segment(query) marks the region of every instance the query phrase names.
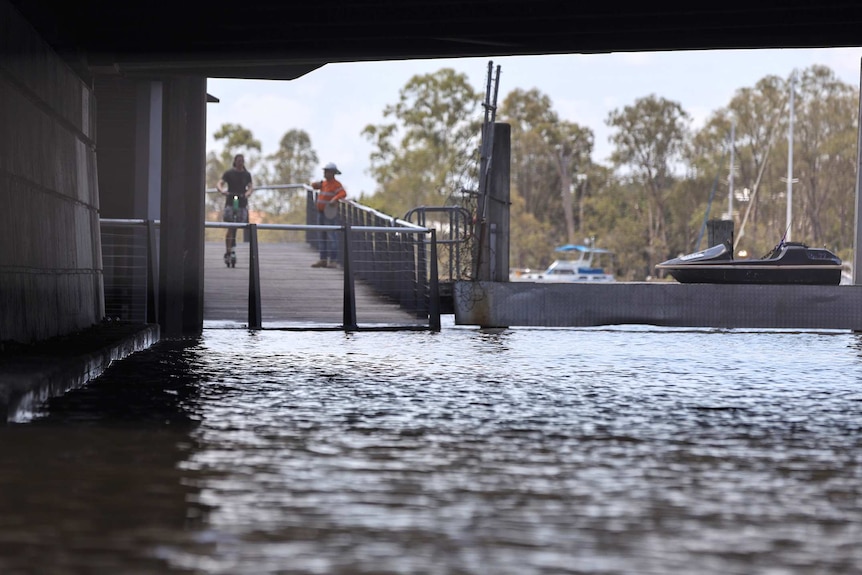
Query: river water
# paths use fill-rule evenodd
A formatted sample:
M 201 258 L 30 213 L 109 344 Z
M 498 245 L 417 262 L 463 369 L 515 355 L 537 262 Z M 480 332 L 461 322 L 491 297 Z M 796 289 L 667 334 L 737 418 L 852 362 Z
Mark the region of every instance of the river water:
M 162 342 L 115 365 L 91 385 L 51 400 L 28 420 L 0 428 L 0 573 L 337 574 L 862 574 L 862 337 L 853 333 L 658 328 L 646 326 L 569 329 L 520 328 L 491 333 L 456 325 L 445 315 L 442 332 L 308 332 L 205 329 L 201 339 Z

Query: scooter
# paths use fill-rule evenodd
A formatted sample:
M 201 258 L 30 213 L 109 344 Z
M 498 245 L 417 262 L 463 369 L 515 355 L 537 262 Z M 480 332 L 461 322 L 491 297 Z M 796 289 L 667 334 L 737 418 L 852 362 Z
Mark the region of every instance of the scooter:
M 231 248 L 231 251 L 224 256 L 224 260 L 226 267 L 231 268 L 235 268 L 237 259 L 236 255 L 235 248 Z

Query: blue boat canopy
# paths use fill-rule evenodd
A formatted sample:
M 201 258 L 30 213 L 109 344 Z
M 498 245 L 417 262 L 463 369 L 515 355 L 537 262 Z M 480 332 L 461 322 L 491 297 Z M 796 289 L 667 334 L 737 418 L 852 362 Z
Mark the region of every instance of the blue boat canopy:
M 555 251 L 560 252 L 569 252 L 576 251 L 584 253 L 590 252 L 593 253 L 611 253 L 610 250 L 605 249 L 601 248 L 593 248 L 588 246 L 573 244 L 568 244 L 555 248 Z

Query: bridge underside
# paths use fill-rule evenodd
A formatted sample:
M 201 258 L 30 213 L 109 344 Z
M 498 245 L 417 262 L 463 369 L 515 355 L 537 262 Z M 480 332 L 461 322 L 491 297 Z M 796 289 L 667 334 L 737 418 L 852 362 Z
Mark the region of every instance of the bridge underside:
M 58 3 L 53 0 L 9 0 L 60 55 L 86 74 L 156 75 L 185 74 L 219 77 L 293 79 L 329 62 L 631 51 L 858 46 L 862 11 L 857 3 L 834 0 L 759 3 L 739 0 L 726 0 L 695 3 L 664 0 L 640 3 L 618 0 L 591 3 L 544 0 L 328 0 L 302 3 L 267 0 L 249 0 L 228 8 L 199 0 L 183 1 L 181 11 L 174 2 L 160 0 L 130 5 L 134 15 L 104 2 L 92 0 Z

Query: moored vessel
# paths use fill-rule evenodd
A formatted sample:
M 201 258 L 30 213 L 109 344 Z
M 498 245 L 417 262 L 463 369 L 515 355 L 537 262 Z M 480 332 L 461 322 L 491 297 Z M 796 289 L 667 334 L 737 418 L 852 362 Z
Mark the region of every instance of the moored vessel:
M 584 282 L 595 283 L 606 283 L 615 281 L 614 275 L 608 272 L 603 265 L 599 265 L 599 258 L 610 259 L 613 254 L 610 250 L 577 244 L 566 244 L 555 249 L 555 251 L 564 254 L 573 254 L 577 257 L 565 257 L 555 260 L 544 272 L 534 272 L 527 270 L 516 271 L 510 274 L 510 281 L 566 283 Z
M 841 282 L 842 260 L 826 248 L 812 248 L 803 243 L 782 241 L 761 259 L 734 259 L 731 247 L 728 242 L 663 262 L 655 266 L 657 270 L 666 272 L 681 283 L 758 284 L 837 285 Z

